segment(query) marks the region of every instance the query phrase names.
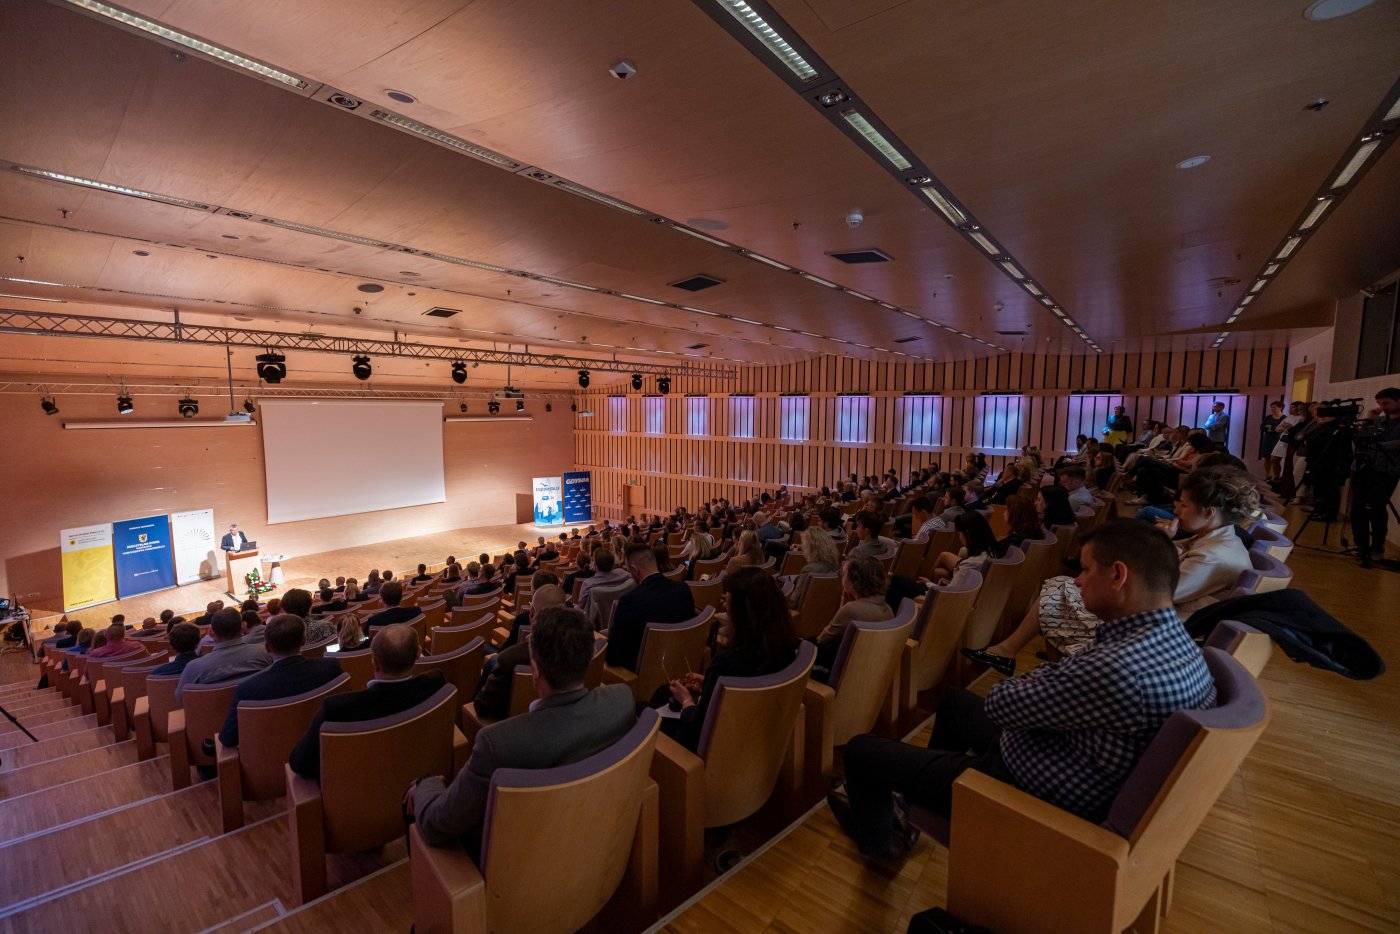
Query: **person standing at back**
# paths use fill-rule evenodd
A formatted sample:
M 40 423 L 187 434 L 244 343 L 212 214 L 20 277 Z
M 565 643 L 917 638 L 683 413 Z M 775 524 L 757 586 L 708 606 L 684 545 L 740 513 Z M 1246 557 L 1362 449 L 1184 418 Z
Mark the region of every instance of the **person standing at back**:
M 1219 446 L 1221 450 L 1228 450 L 1230 418 L 1224 402 L 1215 402 L 1210 415 L 1203 426 L 1210 441 Z

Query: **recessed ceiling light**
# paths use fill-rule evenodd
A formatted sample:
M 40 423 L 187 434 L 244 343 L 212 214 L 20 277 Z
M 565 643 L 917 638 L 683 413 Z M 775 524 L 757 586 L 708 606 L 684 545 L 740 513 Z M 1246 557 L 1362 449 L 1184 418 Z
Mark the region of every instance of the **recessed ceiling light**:
M 383 292 L 385 288 L 381 285 L 376 283 L 365 283 L 357 286 L 357 290 L 364 293 L 376 293 Z
M 234 314 L 234 319 L 241 322 L 250 322 L 254 320 L 252 316 L 241 314 Z
M 141 250 L 133 250 L 133 255 L 140 257 L 146 257 L 150 255 L 149 251 Z
M 820 104 L 824 107 L 831 107 L 844 102 L 848 100 L 848 96 L 842 91 L 838 89 L 819 95 L 817 99 Z
M 400 271 L 399 275 L 407 277 L 420 277 L 421 273 L 413 271 Z
M 967 218 L 963 212 L 943 195 L 938 189 L 931 187 L 922 187 L 921 191 L 949 221 L 955 225 L 966 223 Z
M 634 215 L 644 215 L 648 212 L 641 209 L 584 186 L 562 179 L 557 179 L 553 182 L 554 186 L 578 195 Z
M 1327 21 L 1354 13 L 1371 5 L 1375 0 L 1316 0 L 1305 9 L 1303 15 L 1305 19 L 1315 22 Z
M 1301 237 L 1295 236 L 1288 239 L 1277 255 L 1277 259 L 1287 259 L 1298 246 L 1301 241 Z
M 1198 155 L 1182 160 L 1176 164 L 1176 168 L 1185 170 L 1199 167 L 1209 161 L 1211 157 L 1208 155 Z
M 717 246 L 728 248 L 730 244 L 718 239 L 680 225 L 673 225 L 673 229 L 686 234 L 690 236 Z
M 968 235 L 973 240 L 987 252 L 992 255 L 996 255 L 1001 251 L 988 238 L 979 232 L 975 231 L 970 231 Z
M 408 93 L 402 91 L 391 89 L 386 89 L 385 93 L 391 99 L 399 103 L 410 104 L 416 103 L 416 98 Z
M 222 234 L 221 237 L 225 239 L 237 240 L 242 239 L 236 235 L 226 234 Z

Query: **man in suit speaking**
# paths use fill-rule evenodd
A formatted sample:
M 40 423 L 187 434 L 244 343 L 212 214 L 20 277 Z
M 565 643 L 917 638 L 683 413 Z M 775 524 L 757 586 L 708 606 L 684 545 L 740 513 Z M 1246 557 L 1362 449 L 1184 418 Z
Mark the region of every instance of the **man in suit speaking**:
M 238 529 L 237 524 L 231 524 L 227 533 L 222 537 L 221 544 L 221 548 L 226 552 L 238 552 L 242 550 L 247 540 Z

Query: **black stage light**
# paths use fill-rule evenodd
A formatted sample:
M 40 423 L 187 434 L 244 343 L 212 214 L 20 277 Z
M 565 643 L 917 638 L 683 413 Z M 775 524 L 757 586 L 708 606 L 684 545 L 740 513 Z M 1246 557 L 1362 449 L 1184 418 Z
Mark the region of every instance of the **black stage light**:
M 357 355 L 352 358 L 352 373 L 356 379 L 363 381 L 369 379 L 372 374 L 372 368 L 369 357 L 364 355 Z
M 253 414 L 256 410 L 255 406 L 249 398 L 245 398 L 243 405 L 244 411 L 249 414 Z
M 52 397 L 46 397 L 41 400 L 41 406 L 46 415 L 52 416 L 60 411 Z
M 552 404 L 546 403 L 545 409 L 546 413 L 552 413 Z
M 669 393 L 670 389 L 670 377 L 666 376 L 662 376 L 657 379 L 657 388 L 659 392 L 664 395 Z
M 460 403 L 459 409 L 462 414 L 466 414 L 468 411 L 468 405 L 465 403 Z
M 580 388 L 586 389 L 590 384 L 590 372 L 586 369 L 582 369 L 578 371 L 578 384 Z
M 255 358 L 257 365 L 257 372 L 259 379 L 269 384 L 278 384 L 286 377 L 287 371 L 284 355 L 270 351 L 259 355 Z
M 525 402 L 522 400 L 517 400 L 515 406 L 517 413 L 524 411 L 525 407 Z
M 199 405 L 198 401 L 188 396 L 179 400 L 177 404 L 179 413 L 183 418 L 192 418 L 198 413 Z
M 488 411 L 490 415 L 494 415 L 498 414 L 500 407 L 499 401 L 491 400 L 488 404 Z
M 451 377 L 454 382 L 460 385 L 466 382 L 468 374 L 466 364 L 462 361 L 456 361 L 452 364 L 451 373 Z
M 640 390 L 643 385 L 643 376 L 639 373 L 634 373 L 631 378 L 631 385 L 634 390 Z
M 122 394 L 117 397 L 117 409 L 119 414 L 131 414 L 134 410 L 134 405 L 131 396 L 127 394 Z
M 577 411 L 577 403 L 571 403 L 570 407 L 570 411 L 576 413 Z

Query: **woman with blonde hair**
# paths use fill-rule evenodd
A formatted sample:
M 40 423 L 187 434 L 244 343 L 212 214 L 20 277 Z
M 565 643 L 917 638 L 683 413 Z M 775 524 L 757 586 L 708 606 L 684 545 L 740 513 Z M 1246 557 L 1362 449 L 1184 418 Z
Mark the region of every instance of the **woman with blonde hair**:
M 801 603 L 813 574 L 835 574 L 840 568 L 841 556 L 838 546 L 828 534 L 819 528 L 810 528 L 802 534 L 802 552 L 807 561 L 796 575 L 791 575 L 792 588 L 787 597 L 787 601 L 790 607 L 797 608 Z
M 338 639 L 339 651 L 355 651 L 367 646 L 369 640 L 363 637 L 362 625 L 360 620 L 355 615 L 347 615 L 341 619 L 338 629 Z
M 346 582 L 344 594 L 345 603 L 363 602 L 369 599 L 369 597 L 360 593 L 357 580 L 353 578 L 349 578 Z
M 725 574 L 732 574 L 744 567 L 758 567 L 763 565 L 766 559 L 755 531 L 747 530 L 742 532 L 735 546 L 733 555 L 725 568 Z

